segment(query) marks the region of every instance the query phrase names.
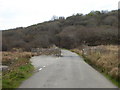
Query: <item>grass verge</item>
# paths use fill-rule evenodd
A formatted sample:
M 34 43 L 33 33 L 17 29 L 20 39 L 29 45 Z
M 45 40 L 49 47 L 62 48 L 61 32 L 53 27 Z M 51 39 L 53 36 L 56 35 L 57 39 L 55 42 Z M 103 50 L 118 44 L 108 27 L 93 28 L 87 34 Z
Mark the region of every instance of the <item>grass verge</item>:
M 86 57 L 83 55 L 82 55 L 78 54 L 83 57 L 85 62 L 89 64 L 91 66 L 98 71 L 103 75 L 115 85 L 120 88 L 120 80 L 117 80 L 113 78 L 109 75 L 107 73 L 103 72 L 101 68 L 93 64 L 92 65 L 92 61 L 91 63 L 90 60 Z
M 6 71 L 3 71 L 2 80 L 2 90 L 9 89 L 7 88 L 11 89 L 18 88 L 21 83 L 32 75 L 34 70 L 34 66 L 32 65 L 31 64 L 30 59 L 29 61 L 30 57 L 22 56 L 23 57 L 19 57 L 15 60 L 14 61 L 13 59 L 14 63 L 12 63 Z
M 74 52 L 79 55 L 83 57 L 85 62 L 89 64 L 91 66 L 98 71 L 103 75 L 115 85 L 120 88 L 120 80 L 119 79 L 115 79 L 105 72 L 104 72 L 102 67 L 101 69 L 101 67 L 96 65 L 91 62 L 91 60 L 84 55 L 80 53 L 73 50 L 70 51 Z

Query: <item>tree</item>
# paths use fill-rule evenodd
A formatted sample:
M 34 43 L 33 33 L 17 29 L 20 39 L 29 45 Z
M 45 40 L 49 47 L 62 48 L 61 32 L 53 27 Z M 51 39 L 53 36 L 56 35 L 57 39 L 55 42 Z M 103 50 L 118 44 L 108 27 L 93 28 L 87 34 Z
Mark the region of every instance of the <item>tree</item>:
M 53 21 L 58 20 L 58 17 L 54 15 L 51 19 Z

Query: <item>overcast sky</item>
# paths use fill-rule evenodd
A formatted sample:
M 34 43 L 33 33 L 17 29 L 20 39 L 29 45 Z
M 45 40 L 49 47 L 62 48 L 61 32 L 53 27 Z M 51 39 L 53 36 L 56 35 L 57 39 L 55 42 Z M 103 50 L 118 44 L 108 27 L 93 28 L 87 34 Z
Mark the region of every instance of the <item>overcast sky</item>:
M 50 20 L 54 15 L 57 16 L 63 16 L 65 17 L 70 16 L 77 13 L 81 13 L 86 14 L 93 10 L 106 10 L 111 11 L 109 10 L 114 10 L 118 9 L 118 1 L 120 0 L 0 0 L 0 30 L 8 29 L 18 27 L 24 27 L 35 24 L 46 21 Z

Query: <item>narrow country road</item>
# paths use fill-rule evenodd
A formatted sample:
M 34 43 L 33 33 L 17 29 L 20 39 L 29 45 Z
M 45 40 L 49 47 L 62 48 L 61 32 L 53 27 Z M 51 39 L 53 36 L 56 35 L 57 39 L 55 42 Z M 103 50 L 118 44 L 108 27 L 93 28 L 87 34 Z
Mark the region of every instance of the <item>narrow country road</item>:
M 66 50 L 62 50 L 63 57 L 44 56 L 36 56 L 32 58 L 31 59 L 32 63 L 36 68 L 37 70 L 35 74 L 27 80 L 22 83 L 19 88 L 117 88 L 113 84 L 102 75 L 86 63 L 83 60 L 83 59 L 76 54 L 72 52 Z

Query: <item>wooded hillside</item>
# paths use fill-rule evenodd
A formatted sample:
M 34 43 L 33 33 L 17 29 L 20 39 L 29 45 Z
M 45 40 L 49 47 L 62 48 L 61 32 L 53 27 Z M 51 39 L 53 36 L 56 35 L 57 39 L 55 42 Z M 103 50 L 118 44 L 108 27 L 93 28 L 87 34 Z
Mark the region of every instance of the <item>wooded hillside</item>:
M 62 17 L 57 17 L 59 18 L 54 17 L 53 20 L 41 23 L 26 27 L 21 27 L 13 29 L 5 30 L 2 31 L 2 50 L 4 51 L 8 51 L 12 49 L 13 48 L 22 48 L 27 51 L 31 50 L 31 48 L 44 48 L 49 47 L 55 44 L 56 45 L 59 47 L 66 48 L 68 49 L 78 47 L 81 45 L 88 45 L 93 46 L 95 45 L 118 44 L 118 10 L 114 10 L 109 12 L 107 11 L 92 11 L 88 14 L 85 15 L 81 14 L 72 15 L 72 16 L 66 18 Z

